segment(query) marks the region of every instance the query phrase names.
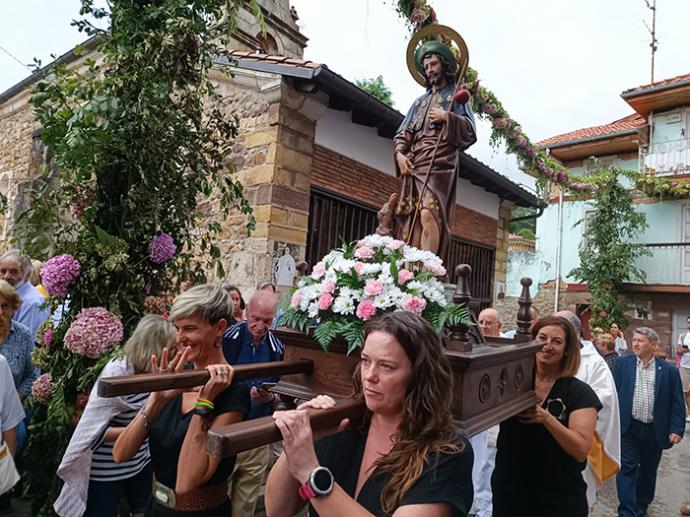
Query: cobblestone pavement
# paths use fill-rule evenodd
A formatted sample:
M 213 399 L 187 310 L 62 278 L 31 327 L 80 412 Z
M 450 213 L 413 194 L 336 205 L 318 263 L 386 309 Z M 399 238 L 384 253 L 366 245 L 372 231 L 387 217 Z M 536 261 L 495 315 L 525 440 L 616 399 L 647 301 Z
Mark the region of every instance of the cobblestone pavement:
M 664 451 L 658 472 L 656 494 L 655 499 L 648 509 L 648 517 L 672 517 L 679 516 L 679 507 L 683 504 L 690 503 L 690 427 L 688 427 L 681 443 L 668 450 Z M 618 502 L 614 478 L 607 481 L 599 494 L 598 501 L 590 517 L 615 517 Z

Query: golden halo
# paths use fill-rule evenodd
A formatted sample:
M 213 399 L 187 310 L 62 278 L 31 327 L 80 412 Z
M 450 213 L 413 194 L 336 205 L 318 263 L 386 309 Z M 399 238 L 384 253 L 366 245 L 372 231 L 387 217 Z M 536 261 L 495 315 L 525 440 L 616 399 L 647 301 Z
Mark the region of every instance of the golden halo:
M 423 40 L 429 36 L 444 36 L 451 40 L 458 48 L 460 55 L 457 59 L 458 68 L 456 74 L 456 82 L 460 81 L 467 71 L 469 60 L 469 52 L 465 40 L 461 37 L 459 33 L 450 27 L 438 24 L 431 24 L 426 26 L 414 33 L 408 44 L 406 53 L 408 70 L 416 82 L 423 86 L 425 85 L 425 80 L 422 74 L 417 70 L 414 59 L 414 54 L 417 47 Z

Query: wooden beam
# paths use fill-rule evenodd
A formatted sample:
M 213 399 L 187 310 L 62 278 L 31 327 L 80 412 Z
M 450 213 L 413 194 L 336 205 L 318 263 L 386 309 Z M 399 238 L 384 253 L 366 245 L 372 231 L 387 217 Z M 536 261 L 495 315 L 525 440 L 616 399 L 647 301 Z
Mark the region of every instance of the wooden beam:
M 98 395 L 102 397 L 111 397 L 171 389 L 181 389 L 204 385 L 210 377 L 208 370 L 184 370 L 180 372 L 168 373 L 169 372 L 103 378 L 98 381 Z M 259 377 L 270 376 L 269 377 L 305 373 L 310 375 L 313 371 L 313 360 L 297 360 L 295 361 L 280 361 L 233 366 L 234 380 L 247 380 Z
M 649 293 L 672 294 L 690 294 L 690 285 L 657 284 L 636 284 L 628 283 L 626 284 L 622 284 L 621 289 L 622 292 L 639 293 Z
M 213 456 L 226 457 L 267 444 L 282 440 L 281 434 L 274 422 L 273 417 L 268 416 L 221 427 L 215 430 L 208 430 L 206 446 L 207 453 Z M 307 409 L 313 431 L 335 430 L 342 420 L 347 418 L 354 423 L 362 419 L 365 413 L 366 407 L 363 401 L 348 398 L 337 400 L 334 408 L 326 410 Z

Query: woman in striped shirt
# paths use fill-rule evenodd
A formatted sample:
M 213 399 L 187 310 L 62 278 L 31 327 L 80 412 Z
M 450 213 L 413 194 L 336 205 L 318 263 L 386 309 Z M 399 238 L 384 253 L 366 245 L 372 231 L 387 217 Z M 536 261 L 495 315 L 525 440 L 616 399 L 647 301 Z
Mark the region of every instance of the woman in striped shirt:
M 121 499 L 126 496 L 132 516 L 142 516 L 151 494 L 152 471 L 150 463 L 148 440 L 143 442 L 130 460 L 117 464 L 113 458 L 113 443 L 143 406 L 148 397 L 148 393 L 112 398 L 99 398 L 95 385 L 57 473 L 65 482 L 60 496 L 54 505 L 55 511 L 62 517 L 116 517 Z M 142 319 L 124 347 L 124 357 L 112 359 L 103 369 L 100 377 L 105 377 L 143 373 L 150 369 L 150 359 L 152 355 L 159 356 L 163 348 L 173 346 L 175 338 L 174 326 L 160 315 L 147 315 Z

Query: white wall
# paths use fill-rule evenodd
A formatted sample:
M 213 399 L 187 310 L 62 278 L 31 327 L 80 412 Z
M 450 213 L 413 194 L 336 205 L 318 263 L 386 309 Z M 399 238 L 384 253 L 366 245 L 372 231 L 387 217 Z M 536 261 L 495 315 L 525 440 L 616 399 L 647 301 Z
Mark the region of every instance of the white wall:
M 326 109 L 316 123 L 315 143 L 321 146 L 355 160 L 381 172 L 395 176 L 392 140 L 378 136 L 377 129 L 353 123 L 349 112 Z M 475 185 L 464 179 L 459 179 L 456 198 L 459 205 L 498 220 L 500 198 Z

